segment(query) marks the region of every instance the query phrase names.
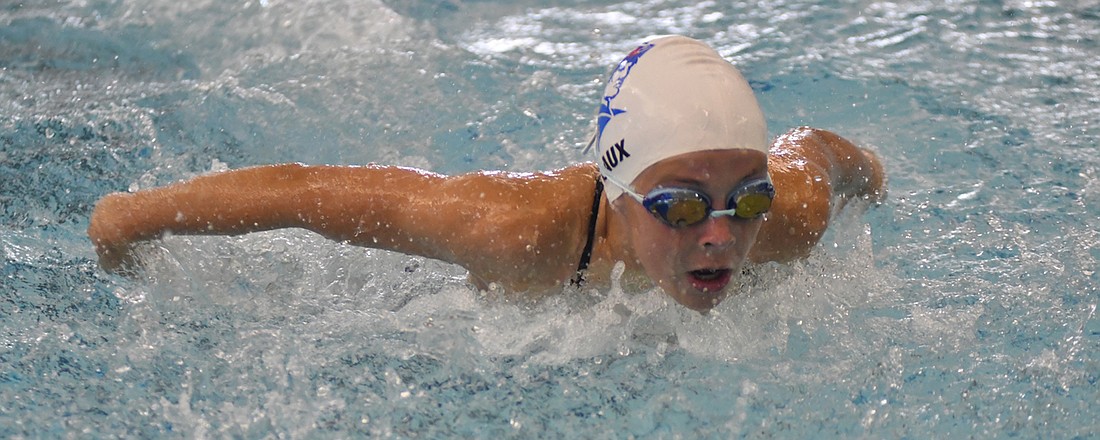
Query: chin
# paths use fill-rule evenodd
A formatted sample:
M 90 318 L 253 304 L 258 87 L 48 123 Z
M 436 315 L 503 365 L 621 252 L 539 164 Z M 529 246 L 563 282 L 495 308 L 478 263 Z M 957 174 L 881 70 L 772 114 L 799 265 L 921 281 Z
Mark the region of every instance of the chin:
M 713 308 L 723 301 L 727 296 L 733 273 L 732 269 L 721 269 L 719 270 L 694 271 L 689 272 L 682 277 L 677 284 L 679 288 L 675 298 L 679 303 L 693 310 L 705 312 Z

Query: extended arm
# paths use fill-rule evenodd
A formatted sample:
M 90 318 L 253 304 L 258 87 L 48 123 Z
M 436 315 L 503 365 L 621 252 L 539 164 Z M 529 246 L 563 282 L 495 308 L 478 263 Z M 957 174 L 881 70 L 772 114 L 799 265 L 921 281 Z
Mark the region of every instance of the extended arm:
M 590 182 L 593 170 L 579 166 L 556 173 L 520 175 L 501 173 L 475 173 L 457 176 L 445 176 L 407 168 L 375 166 L 310 166 L 287 164 L 242 169 L 202 176 L 169 186 L 133 193 L 117 193 L 106 196 L 95 206 L 88 232 L 105 269 L 121 270 L 131 263 L 131 247 L 135 242 L 158 238 L 168 233 L 232 235 L 281 228 L 305 228 L 336 241 L 424 256 L 463 265 L 481 282 L 501 282 L 522 288 L 538 277 L 568 277 L 568 269 L 578 251 L 576 232 L 583 229 L 584 216 L 562 206 L 586 205 L 566 200 L 555 204 L 553 200 L 587 193 L 573 188 Z
M 422 187 L 444 178 L 440 176 L 394 168 L 390 169 L 367 167 L 311 167 L 295 164 L 286 164 L 242 169 L 202 176 L 180 183 L 135 193 L 117 193 L 106 196 L 95 206 L 88 231 L 104 268 L 115 270 L 129 263 L 131 245 L 136 242 L 157 238 L 169 233 L 182 234 L 236 235 L 250 232 L 290 227 L 310 229 L 335 240 L 353 240 L 363 232 L 359 223 L 364 216 L 351 210 L 363 202 L 348 204 L 346 200 L 375 200 L 378 210 L 396 204 L 393 187 L 405 185 Z M 391 222 L 384 212 L 377 212 L 377 220 Z M 397 242 L 396 237 L 375 237 L 389 243 Z M 377 232 L 385 232 L 379 225 L 370 225 Z
M 852 199 L 882 200 L 886 193 L 884 172 L 881 164 L 874 154 L 829 131 L 800 127 L 780 136 L 772 145 L 769 155 L 769 169 L 778 193 L 772 209 L 762 227 L 750 255 L 753 261 L 784 261 L 805 256 L 817 242 L 828 226 L 831 215 Z

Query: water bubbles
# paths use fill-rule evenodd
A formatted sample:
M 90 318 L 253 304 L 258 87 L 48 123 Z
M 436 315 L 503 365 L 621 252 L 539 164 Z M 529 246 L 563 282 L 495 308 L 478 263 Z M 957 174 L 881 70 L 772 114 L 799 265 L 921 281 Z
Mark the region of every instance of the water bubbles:
M 209 172 L 221 172 L 228 171 L 230 167 L 226 163 L 221 161 L 216 158 L 211 159 L 211 164 L 209 168 Z
M 48 231 L 22 230 L 8 222 L 0 234 L 13 262 L 5 281 L 22 286 L 13 297 L 12 335 L 44 336 L 14 365 L 39 366 L 43 380 L 13 375 L 9 384 L 40 398 L 12 401 L 29 426 L 36 414 L 70 413 L 73 432 L 125 428 L 154 437 L 170 430 L 229 437 L 299 437 L 342 427 L 381 437 L 442 436 L 435 429 L 490 425 L 492 433 L 547 429 L 547 437 L 594 437 L 620 427 L 622 436 L 660 437 L 675 408 L 697 420 L 730 420 L 724 431 L 702 431 L 698 437 L 768 436 L 781 426 L 792 436 L 812 437 L 821 425 L 870 438 L 909 428 L 962 437 L 982 429 L 1009 427 L 1008 435 L 1027 437 L 1055 425 L 1087 429 L 1095 315 L 1089 289 L 1095 282 L 1095 193 L 1093 92 L 1084 87 L 1096 69 L 1085 48 L 1095 30 L 1055 2 L 1041 2 L 1056 21 L 990 2 L 875 4 L 857 18 L 818 13 L 826 26 L 787 26 L 815 11 L 800 8 L 757 8 L 740 16 L 740 3 L 654 1 L 625 16 L 608 5 L 530 7 L 515 15 L 499 8 L 465 8 L 473 19 L 447 24 L 426 16 L 390 15 L 402 2 L 333 3 L 324 7 L 252 0 L 249 10 L 209 2 L 166 4 L 145 11 L 101 10 L 102 19 L 70 18 L 74 10 L 23 9 L 19 15 L 50 14 L 77 25 L 56 34 L 89 68 L 25 71 L 10 64 L 7 85 L 18 85 L 22 72 L 38 81 L 9 91 L 16 146 L 19 124 L 63 114 L 74 121 L 27 129 L 52 164 L 108 163 L 79 177 L 110 182 L 83 188 L 70 180 L 71 167 L 26 166 L 34 197 L 15 198 L 9 208 L 32 207 L 25 221 Z M 892 199 L 849 250 L 849 237 L 827 237 L 809 260 L 779 268 L 765 265 L 733 296 L 705 317 L 685 311 L 657 291 L 631 286 L 619 264 L 610 275 L 612 286 L 533 302 L 469 288 L 462 269 L 430 262 L 413 272 L 406 257 L 338 245 L 302 233 L 172 242 L 145 279 L 119 280 L 96 271 L 79 215 L 63 223 L 33 190 L 48 187 L 59 205 L 88 203 L 92 193 L 125 188 L 132 192 L 204 170 L 219 171 L 232 164 L 295 160 L 354 163 L 363 159 L 426 166 L 535 168 L 581 157 L 541 147 L 574 143 L 591 119 L 588 103 L 628 40 L 669 29 L 716 37 L 721 53 L 739 58 L 771 98 L 793 90 L 791 117 L 771 111 L 780 127 L 793 120 L 818 120 L 888 146 L 893 182 L 908 199 Z M 928 54 L 948 40 L 989 50 L 928 64 Z M 131 406 L 102 406 L 91 392 L 57 401 L 83 384 L 126 395 Z M 863 98 L 837 112 L 813 114 L 814 100 Z M 912 33 L 912 17 L 925 17 L 919 24 L 948 31 L 949 39 Z M 506 147 L 463 163 L 460 151 L 483 144 Z M 572 409 L 599 423 L 557 419 L 553 427 L 539 421 Z M 533 71 L 526 94 L 517 101 L 506 84 Z M 517 46 L 503 52 L 461 50 L 498 39 Z M 220 16 L 240 19 L 228 35 L 211 27 L 225 20 L 194 20 Z M 514 118 L 480 122 L 464 133 L 470 114 L 490 118 L 508 110 Z M 431 82 L 436 71 L 447 87 L 484 93 L 485 103 Z M 450 110 L 424 112 L 423 102 L 454 102 Z M 1004 18 L 945 27 L 975 14 Z M 0 159 L 15 164 L 25 149 L 7 148 Z M 959 414 L 992 415 L 957 428 Z M 222 75 L 240 80 L 177 80 L 191 70 L 193 78 Z M 79 332 L 66 331 L 51 320 L 83 323 Z M 98 406 L 112 414 L 108 424 L 86 409 Z M 31 47 L 36 56 L 72 56 Z M 42 181 L 43 172 L 66 174 L 64 179 Z M 98 46 L 124 50 L 123 55 L 96 52 Z M 19 325 L 34 314 L 41 329 Z M 63 372 L 47 363 L 70 358 Z M 860 124 L 859 110 L 880 124 Z M 247 127 L 229 135 L 218 125 Z M 156 26 L 132 26 L 127 16 Z M 487 72 L 503 62 L 510 72 Z M 1033 54 L 1006 60 L 1004 52 Z M 1081 197 L 1064 204 L 1068 189 Z

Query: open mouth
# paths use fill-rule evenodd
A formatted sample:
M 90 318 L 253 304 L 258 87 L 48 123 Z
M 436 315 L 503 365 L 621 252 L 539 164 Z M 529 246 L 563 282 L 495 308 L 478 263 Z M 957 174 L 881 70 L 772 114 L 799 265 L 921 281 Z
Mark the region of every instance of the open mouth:
M 701 269 L 688 272 L 690 284 L 697 290 L 706 293 L 714 293 L 721 292 L 729 282 L 733 271 L 729 269 Z

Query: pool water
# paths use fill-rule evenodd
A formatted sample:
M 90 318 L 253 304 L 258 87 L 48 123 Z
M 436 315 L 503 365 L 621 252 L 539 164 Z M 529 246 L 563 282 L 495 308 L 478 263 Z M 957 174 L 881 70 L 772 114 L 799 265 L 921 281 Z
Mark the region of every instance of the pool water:
M 0 4 L 0 397 L 0 437 L 246 437 L 771 438 L 1089 438 L 1100 435 L 1100 273 L 1100 6 L 1088 1 L 814 2 L 487 0 L 248 1 L 82 0 Z M 290 161 L 318 164 L 396 163 L 450 174 L 482 169 L 540 170 L 582 161 L 602 82 L 613 63 L 645 35 L 679 32 L 706 40 L 741 68 L 757 92 L 774 136 L 801 124 L 831 129 L 879 153 L 889 174 L 889 199 L 880 207 L 844 212 L 808 260 L 758 267 L 739 292 L 707 316 L 695 315 L 653 291 L 588 290 L 537 302 L 501 302 L 467 287 L 463 269 L 432 260 L 332 243 L 305 231 L 281 230 L 234 237 L 169 237 L 141 249 L 148 270 L 132 280 L 101 272 L 84 231 L 93 202 L 106 193 L 161 185 L 215 170 Z

